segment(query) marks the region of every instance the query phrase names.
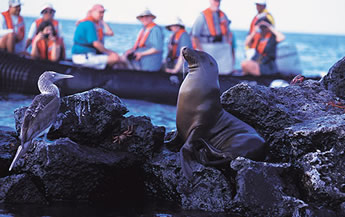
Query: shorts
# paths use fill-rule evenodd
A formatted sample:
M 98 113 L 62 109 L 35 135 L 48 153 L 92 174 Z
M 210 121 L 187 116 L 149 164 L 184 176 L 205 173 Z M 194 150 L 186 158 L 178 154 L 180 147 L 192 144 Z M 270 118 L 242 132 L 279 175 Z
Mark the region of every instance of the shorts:
M 74 64 L 80 65 L 92 68 L 99 69 L 105 69 L 106 66 L 108 61 L 108 55 L 104 54 L 100 54 L 89 53 L 85 54 L 73 54 L 72 56 L 72 60 Z

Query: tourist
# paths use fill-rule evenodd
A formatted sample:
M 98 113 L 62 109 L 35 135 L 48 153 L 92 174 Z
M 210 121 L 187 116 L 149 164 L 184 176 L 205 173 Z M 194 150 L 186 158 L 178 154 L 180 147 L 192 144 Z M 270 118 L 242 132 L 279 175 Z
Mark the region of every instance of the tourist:
M 46 4 L 41 8 L 41 12 L 40 12 L 42 16 L 34 21 L 31 25 L 29 30 L 25 48 L 27 49 L 31 44 L 33 39 L 33 37 L 35 37 L 37 33 L 37 30 L 40 24 L 44 21 L 49 21 L 53 24 L 56 35 L 58 37 L 62 39 L 62 29 L 61 25 L 58 21 L 54 19 L 54 16 L 56 11 L 53 6 L 52 4 Z
M 191 32 L 193 45 L 195 49 L 204 51 L 208 53 L 215 58 L 218 64 L 220 74 L 228 74 L 234 70 L 235 60 L 235 53 L 234 46 L 232 46 L 233 41 L 232 34 L 230 30 L 229 26 L 231 22 L 223 11 L 220 10 L 220 0 L 209 0 L 210 4 L 210 7 L 200 13 L 200 14 L 194 23 Z
M 113 51 L 105 47 L 102 40 L 102 36 L 103 30 L 100 31 L 100 26 L 99 24 L 103 19 L 105 11 L 104 6 L 97 4 L 88 12 L 89 16 L 82 20 L 77 23 L 77 27 L 74 34 L 73 44 L 72 51 L 72 61 L 76 64 L 94 68 L 99 69 L 103 69 L 107 66 L 112 67 L 117 63 L 121 62 L 120 61 L 119 55 Z
M 251 34 L 246 38 L 245 45 L 246 46 L 255 48 L 255 52 L 251 59 L 243 61 L 241 64 L 242 70 L 244 75 L 250 74 L 256 76 L 265 75 L 269 75 L 277 73 L 277 67 L 275 62 L 276 56 L 276 50 L 277 44 L 285 39 L 285 36 L 280 32 L 275 29 L 269 20 L 265 16 L 257 21 Z
M 252 20 L 250 26 L 250 27 L 247 38 L 253 31 L 258 20 L 265 17 L 268 19 L 272 26 L 276 25 L 275 24 L 273 17 L 268 11 L 266 7 L 267 7 L 267 5 L 266 0 L 254 0 L 254 4 L 256 5 L 257 14 L 255 16 Z M 255 52 L 255 48 L 246 46 L 245 49 L 246 58 L 249 60 L 250 59 L 251 59 Z
M 53 61 L 57 61 L 63 59 L 64 59 L 64 48 L 63 44 L 62 39 L 58 37 L 56 31 L 55 32 L 55 27 L 52 22 L 48 21 L 43 21 L 38 27 L 36 35 L 33 39 L 32 44 L 31 56 L 37 59 L 41 59 Z
M 142 24 L 142 28 L 139 33 L 136 41 L 133 47 L 124 53 L 124 58 L 130 64 L 128 64 L 131 68 L 139 70 L 152 71 L 160 71 L 162 64 L 162 58 L 164 42 L 164 37 L 162 29 L 155 23 L 152 21 L 157 17 L 151 13 L 150 10 L 146 9 L 136 17 Z
M 181 54 L 180 56 L 180 51 L 182 47 L 187 47 L 192 48 L 192 45 L 190 37 L 188 33 L 186 32 L 185 27 L 181 19 L 177 17 L 175 21 L 171 24 L 166 26 L 168 30 L 173 32 L 169 40 L 168 45 L 168 52 L 167 57 L 165 63 L 166 68 L 165 71 L 169 73 L 177 73 L 182 71 L 183 62 L 183 58 Z
M 24 45 L 23 41 L 25 34 L 25 27 L 24 20 L 22 16 L 20 16 L 21 8 L 21 4 L 20 0 L 9 0 L 9 9 L 0 15 L 0 50 L 4 50 L 11 53 L 20 53 L 24 51 Z

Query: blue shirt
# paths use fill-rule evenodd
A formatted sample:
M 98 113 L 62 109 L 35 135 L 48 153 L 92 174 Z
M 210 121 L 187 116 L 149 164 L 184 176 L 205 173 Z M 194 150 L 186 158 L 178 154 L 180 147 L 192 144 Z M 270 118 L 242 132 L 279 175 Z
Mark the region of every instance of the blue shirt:
M 95 24 L 91 21 L 86 21 L 79 23 L 79 24 L 76 29 L 74 35 L 74 40 L 73 38 L 74 43 L 72 47 L 72 54 L 73 54 L 96 53 L 97 51 L 92 45 L 93 42 L 98 40 L 98 38 Z
M 152 48 L 154 48 L 160 52 L 151 55 L 143 56 L 140 60 L 140 64 L 141 70 L 150 71 L 156 71 L 160 70 L 162 62 L 162 58 L 164 42 L 164 37 L 162 29 L 157 25 L 152 28 L 148 37 L 145 43 L 145 47 L 139 48 L 136 49 L 136 52 L 142 52 Z

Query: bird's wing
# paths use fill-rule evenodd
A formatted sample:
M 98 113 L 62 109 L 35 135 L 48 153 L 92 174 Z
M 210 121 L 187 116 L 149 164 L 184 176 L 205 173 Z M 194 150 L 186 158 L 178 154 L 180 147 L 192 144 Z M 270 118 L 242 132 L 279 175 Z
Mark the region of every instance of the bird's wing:
M 31 104 L 25 113 L 23 122 L 21 130 L 21 136 L 22 144 L 33 139 L 38 136 L 54 122 L 55 122 L 57 114 L 59 110 L 60 106 L 60 98 L 52 94 L 41 94 L 36 96 Z

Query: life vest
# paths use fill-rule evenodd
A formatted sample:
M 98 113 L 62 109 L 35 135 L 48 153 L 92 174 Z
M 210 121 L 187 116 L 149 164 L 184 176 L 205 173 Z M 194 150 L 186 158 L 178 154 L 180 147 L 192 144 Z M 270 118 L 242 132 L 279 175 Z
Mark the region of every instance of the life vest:
M 37 47 L 39 51 L 40 57 L 42 59 L 48 60 L 52 60 L 52 53 L 53 41 L 49 40 L 48 39 L 48 43 L 43 39 L 42 39 L 37 42 Z M 64 59 L 65 57 L 65 51 L 64 44 L 61 38 L 57 38 L 57 44 L 61 46 L 60 57 L 59 59 Z
M 267 19 L 272 23 L 270 24 L 274 25 L 274 21 L 272 16 L 268 11 L 267 9 L 263 9 L 265 10 L 261 13 L 256 15 L 253 19 L 250 26 L 249 34 L 253 32 L 255 27 L 256 23 L 260 18 L 267 17 Z
M 146 26 L 146 27 L 141 29 L 138 35 L 137 39 L 133 48 L 136 49 L 139 47 L 140 48 L 145 47 L 145 43 L 153 27 L 157 25 L 155 23 L 151 23 Z
M 177 55 L 178 44 L 180 39 L 182 35 L 182 34 L 186 32 L 185 29 L 181 28 L 179 31 L 172 35 L 170 40 L 169 43 L 169 57 L 174 60 L 177 59 L 178 56 Z
M 254 36 L 252 46 L 250 47 L 256 48 L 257 52 L 264 56 L 267 55 L 264 52 L 265 49 L 270 38 L 271 38 L 272 34 L 273 33 L 270 32 L 266 33 L 264 37 L 262 37 L 260 33 L 256 33 Z
M 22 16 L 18 16 L 18 25 L 17 23 L 18 31 L 18 40 L 20 41 L 24 39 L 25 32 L 25 28 L 24 21 Z M 6 12 L 2 12 L 3 17 L 4 16 L 6 24 L 8 29 L 13 29 L 15 32 L 15 29 L 12 21 L 11 14 L 10 15 L 9 11 L 4 11 Z
M 103 30 L 103 26 L 98 22 L 95 21 L 93 17 L 89 16 L 90 17 L 87 17 L 83 19 L 78 21 L 77 24 L 78 25 L 82 22 L 89 21 L 93 22 L 95 25 L 97 33 L 98 40 L 102 42 L 103 42 L 104 38 Z
M 209 8 L 203 11 L 203 12 L 208 28 L 211 35 L 211 36 L 215 36 L 217 35 L 214 21 L 213 20 L 213 14 L 212 16 L 213 11 Z M 219 15 L 220 23 L 221 34 L 224 36 L 225 36 L 229 33 L 228 32 L 227 20 L 224 13 L 220 10 L 218 11 Z
M 52 21 L 51 21 L 54 27 L 56 34 L 59 35 L 58 30 L 58 23 L 59 25 L 58 21 L 53 19 Z M 35 20 L 36 26 L 37 29 L 42 22 L 43 22 L 43 18 L 40 18 Z

